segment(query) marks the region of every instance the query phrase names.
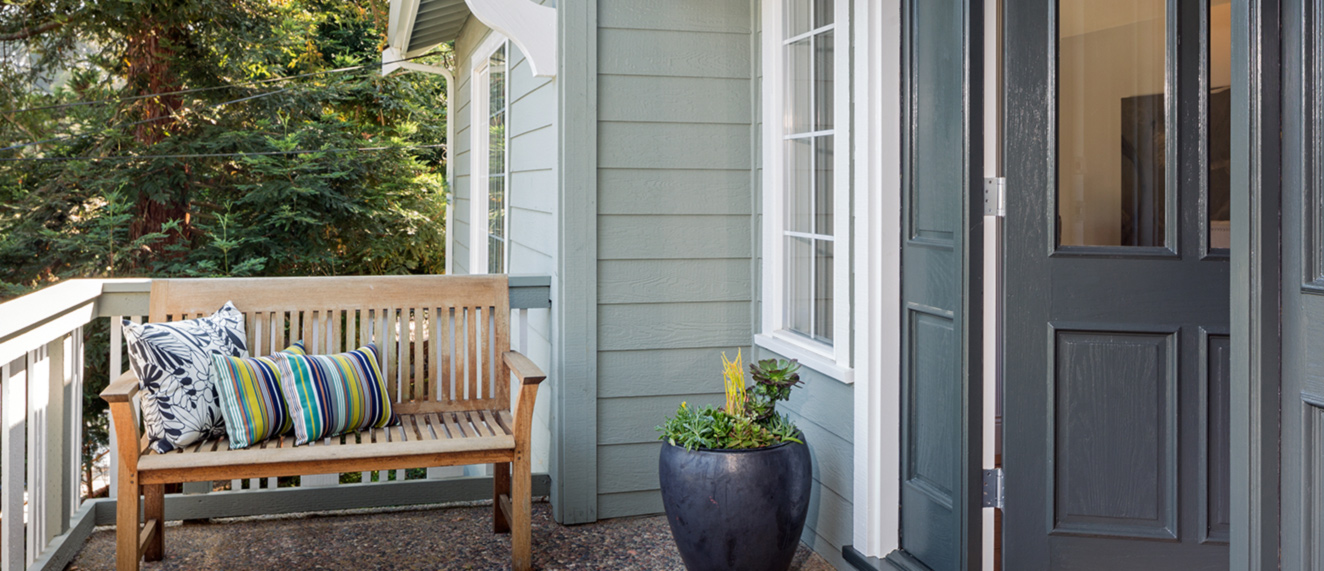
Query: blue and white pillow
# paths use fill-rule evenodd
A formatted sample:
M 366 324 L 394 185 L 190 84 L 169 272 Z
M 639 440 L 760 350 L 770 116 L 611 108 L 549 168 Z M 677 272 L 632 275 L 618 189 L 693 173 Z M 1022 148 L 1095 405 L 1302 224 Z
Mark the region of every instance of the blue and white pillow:
M 248 357 L 243 315 L 228 301 L 221 309 L 209 317 L 165 323 L 134 324 L 126 319 L 122 324 L 129 351 L 131 368 L 140 380 L 142 420 L 152 449 L 161 454 L 203 440 L 225 435 L 226 431 L 217 390 L 211 378 L 212 354 L 236 357 Z

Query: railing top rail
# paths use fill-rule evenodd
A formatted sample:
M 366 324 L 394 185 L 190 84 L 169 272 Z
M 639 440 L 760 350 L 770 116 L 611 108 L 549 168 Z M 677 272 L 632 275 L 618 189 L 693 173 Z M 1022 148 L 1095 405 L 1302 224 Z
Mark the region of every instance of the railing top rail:
M 125 278 L 121 279 L 77 279 L 69 280 L 15 299 L 0 305 L 0 347 L 6 347 L 18 339 L 40 343 L 32 336 L 45 337 L 50 333 L 61 334 L 87 322 L 92 318 L 116 315 L 146 315 L 152 280 L 148 278 Z M 528 275 L 511 275 L 509 279 L 511 309 L 550 308 L 550 276 Z M 4 359 L 10 351 L 0 350 L 0 362 Z M 11 349 L 21 351 L 32 348 Z M 65 331 L 53 331 L 62 327 Z
M 0 305 L 0 344 L 25 331 L 29 330 L 82 305 L 96 300 L 102 292 L 100 280 L 91 280 L 77 279 L 63 282 L 20 297 Z

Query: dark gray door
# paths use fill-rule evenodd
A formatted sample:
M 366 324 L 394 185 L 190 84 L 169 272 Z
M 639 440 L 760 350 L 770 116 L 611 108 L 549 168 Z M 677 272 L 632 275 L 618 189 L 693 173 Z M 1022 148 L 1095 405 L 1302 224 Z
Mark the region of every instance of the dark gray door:
M 1227 569 L 1229 529 L 1229 165 L 1230 5 L 1228 1 L 1126 0 L 1005 0 L 1004 165 L 1006 176 L 1003 464 L 1007 485 L 1003 540 L 1004 569 L 1142 570 Z
M 980 408 L 981 287 L 979 264 L 982 250 L 982 186 L 978 178 L 982 171 L 980 69 L 982 39 L 981 0 L 912 0 L 904 3 L 905 136 L 903 162 L 903 343 L 901 529 L 901 549 L 887 558 L 906 569 L 960 570 L 977 568 L 979 547 Z
M 1324 110 L 1324 42 L 1319 38 L 1324 22 L 1324 4 L 1318 1 L 1288 0 L 1282 4 L 1283 104 L 1282 239 L 1282 300 L 1281 483 L 1282 535 L 1280 539 L 1282 569 L 1324 570 L 1324 161 L 1324 133 L 1321 114 Z

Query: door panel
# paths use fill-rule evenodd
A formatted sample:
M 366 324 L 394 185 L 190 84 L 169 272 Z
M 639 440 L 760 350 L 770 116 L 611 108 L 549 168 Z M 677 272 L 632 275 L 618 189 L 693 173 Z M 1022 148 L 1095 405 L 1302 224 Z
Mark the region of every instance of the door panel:
M 1282 555 L 1283 569 L 1324 570 L 1324 279 L 1320 278 L 1324 263 L 1324 173 L 1321 113 L 1324 109 L 1324 81 L 1324 46 L 1318 37 L 1324 20 L 1324 4 L 1316 0 L 1291 0 L 1283 3 L 1283 96 L 1282 277 L 1282 405 L 1281 430 Z
M 960 570 L 978 566 L 981 432 L 981 368 L 982 288 L 977 264 L 982 263 L 982 197 L 974 199 L 982 190 L 982 110 L 980 69 L 970 63 L 982 61 L 982 0 L 914 0 L 903 3 L 906 137 L 903 154 L 903 197 L 902 292 L 903 308 L 901 529 L 900 548 L 887 559 L 907 569 Z
M 1228 505 L 1228 368 L 1229 269 L 1227 253 L 1211 249 L 1216 196 L 1209 198 L 1211 151 L 1226 141 L 1209 141 L 1212 74 L 1209 47 L 1211 3 L 1182 0 L 1005 0 L 1004 152 L 1008 194 L 1004 244 L 1004 418 L 1003 463 L 1007 481 L 1003 552 L 1005 569 L 1164 570 L 1226 568 Z

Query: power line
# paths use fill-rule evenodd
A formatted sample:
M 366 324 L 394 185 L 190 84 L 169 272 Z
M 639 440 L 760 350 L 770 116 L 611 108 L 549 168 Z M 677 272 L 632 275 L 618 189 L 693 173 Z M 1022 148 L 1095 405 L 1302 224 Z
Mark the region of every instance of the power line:
M 387 65 L 404 62 L 424 57 L 431 54 L 424 54 L 378 64 L 363 64 L 359 65 L 294 75 L 285 77 L 273 78 L 201 88 L 195 88 L 104 99 L 100 100 L 84 101 L 0 111 L 3 114 L 12 114 L 36 111 L 61 109 L 122 101 L 130 101 L 168 95 L 177 95 L 264 84 L 268 83 L 286 81 L 308 77 L 359 70 L 378 65 Z
M 18 149 L 37 145 L 93 136 L 96 133 L 83 133 L 79 134 L 67 135 L 13 145 L 6 147 L 0 148 L 0 152 Z M 286 87 L 275 91 L 265 92 L 237 99 L 214 104 L 203 107 L 203 109 L 217 108 L 232 104 L 277 94 L 289 91 L 292 87 Z M 130 127 L 163 120 L 178 118 L 176 112 L 172 111 L 169 115 L 109 126 L 108 129 L 117 129 Z
M 59 161 L 76 161 L 131 160 L 205 158 L 296 155 L 323 153 L 333 154 L 355 152 L 372 152 L 394 150 L 410 150 L 443 148 L 446 144 L 429 144 L 427 145 L 387 146 L 332 149 L 310 149 L 283 151 L 263 151 L 236 153 L 204 153 L 182 154 L 144 155 L 115 155 L 98 157 L 92 156 L 68 157 L 42 157 L 0 158 L 0 162 L 13 162 L 36 161 L 50 162 Z

